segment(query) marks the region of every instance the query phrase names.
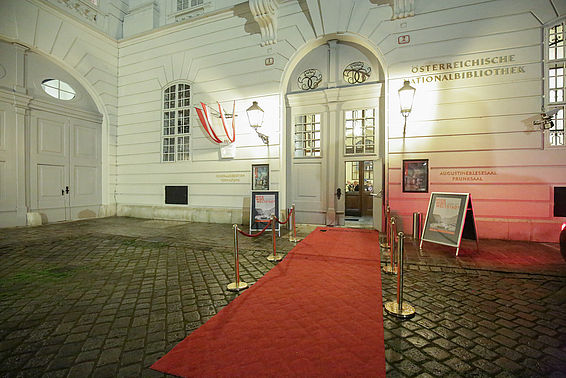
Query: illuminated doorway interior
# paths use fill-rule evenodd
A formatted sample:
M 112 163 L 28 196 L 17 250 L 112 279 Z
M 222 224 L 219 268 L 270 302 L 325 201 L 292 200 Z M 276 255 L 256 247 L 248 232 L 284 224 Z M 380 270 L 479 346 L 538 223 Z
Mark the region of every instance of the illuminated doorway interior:
M 347 223 L 352 222 L 357 222 L 360 226 L 364 224 L 373 224 L 372 215 L 373 217 L 373 199 L 371 195 L 374 188 L 374 161 L 346 161 L 345 164 L 345 219 Z

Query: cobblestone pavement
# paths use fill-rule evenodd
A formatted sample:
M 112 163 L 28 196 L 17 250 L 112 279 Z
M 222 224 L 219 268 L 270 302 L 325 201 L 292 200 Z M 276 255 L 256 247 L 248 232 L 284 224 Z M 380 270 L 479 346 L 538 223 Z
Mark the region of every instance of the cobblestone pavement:
M 205 224 L 123 218 L 107 218 L 32 228 L 0 229 L 0 376 L 69 376 L 74 377 L 161 376 L 148 367 L 237 296 L 225 289 L 233 279 L 233 230 L 231 225 Z M 385 314 L 384 319 L 387 376 L 566 376 L 566 276 L 501 272 L 431 265 L 421 262 L 407 265 L 405 299 L 417 309 L 414 319 L 402 321 Z M 242 279 L 252 285 L 274 265 L 264 258 L 271 253 L 271 237 L 265 236 L 258 238 L 240 238 Z M 397 277 L 382 275 L 384 301 L 394 299 Z M 278 251 L 285 253 L 294 246 L 284 238 L 277 238 Z

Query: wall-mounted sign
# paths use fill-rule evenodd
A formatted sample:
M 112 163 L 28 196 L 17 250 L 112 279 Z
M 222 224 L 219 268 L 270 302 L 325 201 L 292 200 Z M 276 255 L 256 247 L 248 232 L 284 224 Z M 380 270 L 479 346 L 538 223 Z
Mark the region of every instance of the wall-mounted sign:
M 239 183 L 244 176 L 245 178 L 245 174 L 241 173 L 223 173 L 221 174 L 216 174 L 216 177 L 222 182 L 224 182 Z
M 508 55 L 493 55 L 467 59 L 431 63 L 411 66 L 410 73 L 420 75 L 410 79 L 411 84 L 423 84 L 437 82 L 451 81 L 492 77 L 501 76 L 522 74 L 526 74 L 526 66 L 516 64 L 516 55 L 512 54 Z
M 398 37 L 398 44 L 408 44 L 410 41 L 410 35 L 403 35 Z
M 423 241 L 426 241 L 449 246 L 456 247 L 456 256 L 458 256 L 461 241 L 462 237 L 469 239 L 476 240 L 477 247 L 477 232 L 470 193 L 451 193 L 433 192 L 431 195 L 422 235 L 420 246 L 422 249 Z
M 487 180 L 491 177 L 497 176 L 497 172 L 493 169 L 466 169 L 457 168 L 453 169 L 444 169 L 440 170 L 439 174 L 442 179 L 448 179 L 453 182 L 475 182 Z

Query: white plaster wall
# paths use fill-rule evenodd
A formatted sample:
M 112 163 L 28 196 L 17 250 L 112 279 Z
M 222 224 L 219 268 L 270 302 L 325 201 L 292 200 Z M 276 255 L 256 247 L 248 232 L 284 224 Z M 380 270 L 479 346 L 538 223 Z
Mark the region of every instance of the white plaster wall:
M 249 35 L 246 29 L 251 16 L 246 5 L 232 10 L 171 28 L 167 28 L 148 35 L 130 39 L 120 42 L 119 79 L 118 173 L 119 181 L 116 197 L 119 204 L 142 206 L 164 206 L 164 185 L 189 184 L 190 208 L 225 209 L 239 213 L 236 220 L 240 222 L 247 217 L 247 203 L 251 187 L 251 163 L 269 163 L 271 188 L 278 191 L 280 182 L 279 99 L 278 92 L 280 72 L 264 65 L 264 56 L 257 37 Z M 205 135 L 193 108 L 191 122 L 192 130 L 192 160 L 172 163 L 161 163 L 162 91 L 168 84 L 184 79 L 192 83 L 192 100 L 195 107 L 202 101 L 213 107 L 220 100 L 227 111 L 232 112 L 232 101 L 236 100 L 236 155 L 234 159 L 220 159 L 219 147 Z M 246 110 L 255 99 L 266 112 L 262 132 L 269 135 L 271 145 L 265 146 L 248 124 Z M 202 218 L 206 221 L 218 221 L 212 216 Z M 173 218 L 174 208 L 168 207 Z
M 413 211 L 427 212 L 429 194 L 402 193 L 402 159 L 429 159 L 429 192 L 439 191 L 471 193 L 480 237 L 542 241 L 557 241 L 563 219 L 553 217 L 553 186 L 566 186 L 566 148 L 543 148 L 541 134 L 532 124 L 540 112 L 542 104 L 543 82 L 542 74 L 541 24 L 558 17 L 550 2 L 510 1 L 501 0 L 488 2 L 458 1 L 458 9 L 438 1 L 416 1 L 416 17 L 394 22 L 397 30 L 386 38 L 391 48 L 383 48 L 389 68 L 389 197 L 392 210 L 402 218 L 406 231 L 410 231 Z M 513 62 L 467 67 L 436 72 L 442 74 L 466 71 L 506 68 L 512 69 L 517 73 L 485 77 L 440 81 L 427 83 L 426 75 L 415 68 L 431 64 L 471 60 L 501 56 L 513 56 Z M 403 120 L 399 112 L 397 91 L 405 79 L 409 79 L 417 90 L 413 110 L 408 119 L 406 138 L 402 136 Z M 395 45 L 400 35 L 410 35 L 410 44 Z M 491 174 L 472 174 L 477 171 L 487 171 Z

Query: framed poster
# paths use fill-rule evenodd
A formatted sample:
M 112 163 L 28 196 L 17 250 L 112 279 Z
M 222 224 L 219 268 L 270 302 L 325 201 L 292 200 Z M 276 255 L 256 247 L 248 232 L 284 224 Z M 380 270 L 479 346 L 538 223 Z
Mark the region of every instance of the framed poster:
M 403 160 L 403 192 L 409 192 L 428 193 L 428 158 L 423 160 Z
M 269 164 L 261 164 L 259 165 L 252 165 L 252 191 L 263 190 L 269 190 Z
M 279 212 L 278 191 L 252 191 L 251 195 L 250 220 L 250 232 L 262 230 L 271 218 L 271 214 L 278 216 Z M 276 230 L 279 230 L 279 223 L 277 223 Z M 271 230 L 271 226 L 267 229 Z
M 464 229 L 464 224 L 468 224 L 471 228 L 473 224 L 473 236 L 477 241 L 477 237 L 474 216 L 469 193 L 447 193 L 433 192 L 431 194 L 421 240 L 421 249 L 424 241 L 426 241 L 456 247 L 456 256 L 458 256 L 458 252 L 462 238 L 462 232 Z M 466 221 L 467 215 L 472 218 Z M 470 205 L 468 210 L 468 204 Z

